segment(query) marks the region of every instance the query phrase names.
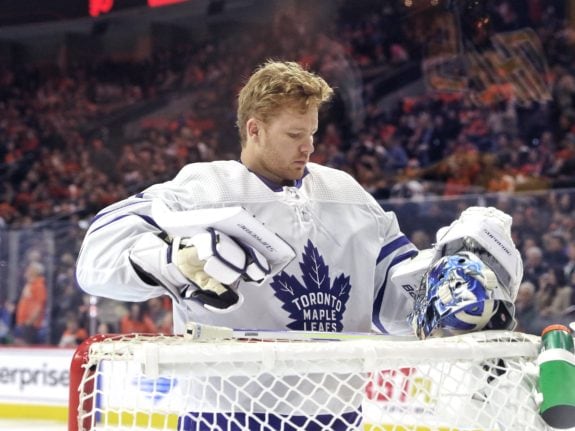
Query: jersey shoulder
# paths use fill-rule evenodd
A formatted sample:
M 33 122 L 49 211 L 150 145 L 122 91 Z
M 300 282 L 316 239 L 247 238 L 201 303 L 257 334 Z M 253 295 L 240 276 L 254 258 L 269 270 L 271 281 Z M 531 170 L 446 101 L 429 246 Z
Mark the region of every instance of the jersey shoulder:
M 304 177 L 304 186 L 308 185 L 313 186 L 315 199 L 321 200 L 345 203 L 360 204 L 377 204 L 373 196 L 366 191 L 351 175 L 344 171 L 329 167 L 313 163 L 308 163 L 309 178 Z
M 251 174 L 240 162 L 231 160 L 227 161 L 197 162 L 184 166 L 172 180 L 157 187 L 164 189 L 167 188 L 171 190 L 178 196 L 177 200 L 186 208 L 192 207 L 218 205 L 224 204 L 235 205 L 239 203 L 244 203 L 265 201 L 270 199 L 268 189 L 262 185 L 256 176 Z
M 178 173 L 174 179 L 174 182 L 182 184 L 199 179 L 203 181 L 210 179 L 216 180 L 227 181 L 231 179 L 237 179 L 242 177 L 246 177 L 248 172 L 242 164 L 236 161 L 227 160 L 225 161 L 195 162 L 185 165 Z

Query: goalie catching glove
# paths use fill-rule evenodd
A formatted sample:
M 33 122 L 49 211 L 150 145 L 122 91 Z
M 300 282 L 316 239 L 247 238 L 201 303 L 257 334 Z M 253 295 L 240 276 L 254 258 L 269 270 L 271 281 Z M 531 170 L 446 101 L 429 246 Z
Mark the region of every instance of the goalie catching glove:
M 251 246 L 244 244 L 213 228 L 207 228 L 189 238 L 176 237 L 163 239 L 152 232 L 143 234 L 130 251 L 130 262 L 143 280 L 165 287 L 177 302 L 180 298 L 200 301 L 208 309 L 215 311 L 229 311 L 242 303 L 243 298 L 236 289 L 239 279 L 259 283 L 270 273 L 270 265 L 264 256 Z

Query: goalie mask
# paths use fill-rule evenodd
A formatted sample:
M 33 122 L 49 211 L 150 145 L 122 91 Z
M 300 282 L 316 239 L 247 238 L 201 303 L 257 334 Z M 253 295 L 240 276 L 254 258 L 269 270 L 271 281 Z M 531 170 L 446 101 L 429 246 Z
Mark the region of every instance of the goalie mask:
M 508 290 L 500 287 L 499 282 L 494 272 L 476 255 L 467 251 L 462 251 L 456 254 L 443 257 L 433 264 L 422 281 L 421 291 L 416 299 L 412 320 L 412 325 L 418 337 L 423 339 L 435 335 L 450 335 L 487 329 L 511 329 L 515 326 L 513 301 L 509 296 Z

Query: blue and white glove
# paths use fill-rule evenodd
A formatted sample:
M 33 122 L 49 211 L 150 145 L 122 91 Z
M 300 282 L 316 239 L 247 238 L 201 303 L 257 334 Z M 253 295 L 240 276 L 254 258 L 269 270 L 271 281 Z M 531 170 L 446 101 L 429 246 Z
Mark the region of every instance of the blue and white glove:
M 206 229 L 188 238 L 176 237 L 165 241 L 157 235 L 150 232 L 142 235 L 130 251 L 130 262 L 142 279 L 165 287 L 175 300 L 186 299 L 200 301 L 206 309 L 213 311 L 228 312 L 240 306 L 243 301 L 243 297 L 237 288 L 239 281 L 261 283 L 271 270 L 268 261 L 258 250 L 231 237 L 213 228 Z
M 505 295 L 510 302 L 514 303 L 523 275 L 523 262 L 521 256 L 514 243 L 511 233 L 512 217 L 502 211 L 492 207 L 475 207 L 468 208 L 462 212 L 459 218 L 447 226 L 440 228 L 436 234 L 436 243 L 434 247 L 435 253 L 434 262 L 445 256 L 452 255 L 460 251 L 469 251 L 479 256 L 496 275 L 502 289 L 506 291 Z

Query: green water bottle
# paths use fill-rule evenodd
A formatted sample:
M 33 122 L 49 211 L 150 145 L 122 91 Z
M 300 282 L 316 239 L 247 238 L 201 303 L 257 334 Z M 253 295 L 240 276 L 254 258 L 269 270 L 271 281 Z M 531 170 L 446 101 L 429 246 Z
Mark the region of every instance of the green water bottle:
M 538 357 L 539 373 L 539 391 L 542 396 L 542 402 L 539 409 L 542 417 L 550 427 L 563 429 L 575 427 L 575 351 L 573 339 L 570 329 L 563 325 L 555 324 L 547 326 L 542 332 L 540 353 Z

